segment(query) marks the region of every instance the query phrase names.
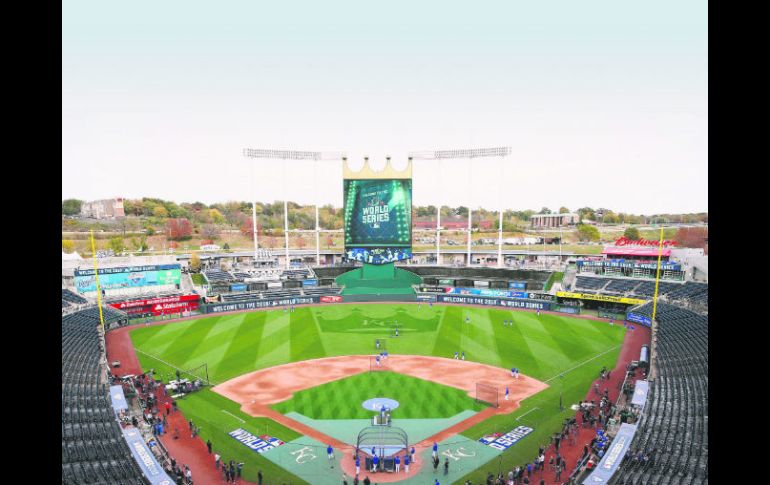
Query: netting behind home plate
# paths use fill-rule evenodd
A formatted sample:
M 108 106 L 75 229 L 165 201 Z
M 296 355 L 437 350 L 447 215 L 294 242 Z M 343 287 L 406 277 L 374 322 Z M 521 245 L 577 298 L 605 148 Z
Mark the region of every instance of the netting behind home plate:
M 497 387 L 483 383 L 477 382 L 476 385 L 476 391 L 475 400 L 478 402 L 485 402 L 497 408 L 499 404 L 498 399 L 498 391 Z

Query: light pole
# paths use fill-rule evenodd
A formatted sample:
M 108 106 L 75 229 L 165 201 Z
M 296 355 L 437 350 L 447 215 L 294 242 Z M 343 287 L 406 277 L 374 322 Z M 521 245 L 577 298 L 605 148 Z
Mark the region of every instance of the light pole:
M 410 152 L 409 157 L 416 160 L 433 160 L 456 159 L 470 159 L 481 158 L 500 157 L 501 160 L 510 155 L 511 147 L 492 147 L 491 148 L 463 149 L 423 151 Z M 438 204 L 437 213 L 436 242 L 437 240 L 436 252 L 437 264 L 439 264 L 440 248 L 439 242 L 440 232 L 440 216 L 441 204 Z M 498 253 L 498 267 L 502 266 L 502 210 L 501 208 L 499 222 Z M 468 255 L 470 255 L 470 237 L 469 235 L 468 246 Z M 470 257 L 468 257 L 467 265 L 470 265 Z M 469 220 L 472 215 L 469 209 Z M 439 170 L 439 177 L 441 177 L 441 170 Z M 498 180 L 503 177 L 498 176 Z
M 286 193 L 286 160 L 311 160 L 317 163 L 319 161 L 340 161 L 346 159 L 346 154 L 338 152 L 324 152 L 302 151 L 265 149 L 243 148 L 243 157 L 255 159 L 262 159 L 283 160 L 283 174 L 284 194 Z M 284 215 L 285 249 L 285 265 L 287 269 L 290 267 L 289 250 L 288 221 L 288 205 L 287 196 L 284 195 Z M 316 219 L 316 250 L 317 260 L 320 259 L 319 241 L 318 212 L 318 200 L 315 201 Z M 255 260 L 257 255 L 256 217 L 254 208 L 253 218 L 254 222 L 254 244 Z

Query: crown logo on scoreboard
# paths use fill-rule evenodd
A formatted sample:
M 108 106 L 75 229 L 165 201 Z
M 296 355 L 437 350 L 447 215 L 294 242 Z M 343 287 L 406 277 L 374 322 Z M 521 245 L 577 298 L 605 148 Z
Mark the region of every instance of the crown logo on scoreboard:
M 391 157 L 386 157 L 386 165 L 382 170 L 378 171 L 373 170 L 369 163 L 369 158 L 365 156 L 363 167 L 357 171 L 352 170 L 348 164 L 347 158 L 343 158 L 343 179 L 412 179 L 412 158 L 409 157 L 407 165 L 404 170 L 396 170 L 391 163 Z

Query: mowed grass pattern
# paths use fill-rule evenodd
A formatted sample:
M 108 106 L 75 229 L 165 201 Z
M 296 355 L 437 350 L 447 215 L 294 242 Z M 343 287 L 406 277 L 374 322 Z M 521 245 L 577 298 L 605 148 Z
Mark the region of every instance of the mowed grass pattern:
M 189 369 L 207 363 L 211 381 L 218 383 L 255 370 L 307 359 L 344 355 L 375 354 L 374 339 L 382 339 L 390 353 L 452 357 L 455 352 L 465 351 L 466 359 L 505 368 L 518 367 L 522 373 L 547 382 L 551 387 L 523 401 L 520 409 L 509 415 L 495 416 L 467 430 L 463 435 L 474 440 L 490 432 L 506 433 L 522 423 L 536 428 L 532 434 L 503 453 L 501 463 L 495 458 L 488 466 L 509 468 L 532 459 L 539 444 L 547 444 L 551 434 L 560 429 L 563 418 L 575 415 L 568 406 L 582 400 L 601 366 L 614 367 L 626 329 L 622 326 L 566 316 L 500 309 L 424 304 L 364 304 L 360 305 L 332 305 L 297 308 L 294 312 L 276 310 L 216 316 L 159 326 L 140 327 L 130 333 L 143 369 L 155 368 L 159 375 L 173 376 L 173 370 L 150 355 L 183 369 Z M 233 458 L 245 462 L 244 473 L 252 481 L 255 468 L 270 468 L 273 479 L 297 484 L 303 482 L 289 472 L 283 474 L 263 458 L 225 434 L 236 427 L 216 406 L 238 409 L 237 404 L 213 393 L 186 396 L 182 410 L 196 422 L 209 421 L 201 436 L 226 446 Z M 353 389 L 328 392 L 325 407 L 313 402 L 312 410 L 295 410 L 310 417 L 323 413 L 335 418 L 375 395 L 352 398 Z M 296 434 L 269 420 L 263 421 L 270 434 L 286 441 L 293 439 Z M 483 481 L 488 467 L 479 463 L 479 468 L 461 480 Z M 412 404 L 430 409 L 432 402 L 412 400 Z M 397 323 L 399 338 L 389 338 Z M 513 326 L 503 326 L 502 321 L 513 319 Z M 389 391 L 384 397 L 398 398 Z M 560 412 L 559 401 L 564 402 L 564 410 Z
M 335 305 L 297 308 L 293 313 L 279 310 L 216 316 L 161 326 L 142 327 L 130 332 L 135 348 L 184 369 L 188 369 L 207 363 L 211 381 L 222 382 L 251 371 L 296 361 L 332 356 L 376 353 L 375 338 L 383 339 L 390 353 L 452 357 L 455 351 L 466 353 L 466 359 L 505 368 L 518 367 L 522 373 L 544 381 L 603 351 L 620 344 L 625 330 L 622 326 L 611 327 L 604 323 L 555 315 L 492 309 L 445 306 L 380 304 L 376 305 Z M 143 366 L 162 367 L 156 360 L 138 353 Z M 399 329 L 399 338 L 388 338 L 397 322 Z M 502 320 L 514 319 L 514 326 L 502 326 Z M 471 323 L 464 323 L 466 315 Z
M 362 408 L 362 403 L 368 399 L 379 397 L 391 398 L 399 402 L 399 406 L 394 412 L 399 419 L 426 418 L 448 418 L 456 415 L 465 410 L 481 411 L 487 406 L 476 402 L 464 391 L 417 378 L 385 371 L 360 374 L 301 391 L 297 393 L 290 399 L 271 406 L 276 410 L 284 414 L 293 411 L 313 419 L 367 419 L 372 417 L 376 412 Z

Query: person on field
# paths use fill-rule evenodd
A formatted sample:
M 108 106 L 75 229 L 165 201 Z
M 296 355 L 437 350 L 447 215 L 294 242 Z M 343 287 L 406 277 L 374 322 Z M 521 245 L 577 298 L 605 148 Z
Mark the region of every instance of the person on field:
M 372 472 L 376 472 L 378 467 L 379 461 L 379 459 L 376 454 L 374 454 L 372 460 L 373 463 L 372 468 Z
M 400 472 L 400 458 L 397 454 L 394 459 L 395 468 L 395 472 L 398 473 Z
M 405 473 L 408 474 L 409 473 L 410 457 L 408 453 L 405 453 L 403 460 L 404 462 L 405 469 Z
M 437 454 L 438 446 L 436 441 L 434 441 L 432 449 L 432 455 L 435 459 L 437 456 Z
M 415 449 L 413 445 L 410 450 L 411 457 L 411 461 L 414 463 L 416 463 Z
M 357 454 L 355 458 L 356 476 L 358 476 L 360 472 L 360 456 Z
M 212 444 L 210 440 L 207 440 L 206 446 L 207 444 L 208 453 L 211 454 L 212 452 Z

